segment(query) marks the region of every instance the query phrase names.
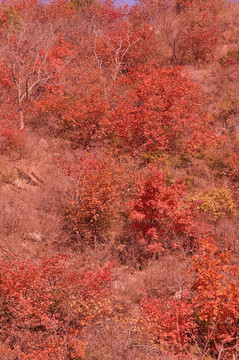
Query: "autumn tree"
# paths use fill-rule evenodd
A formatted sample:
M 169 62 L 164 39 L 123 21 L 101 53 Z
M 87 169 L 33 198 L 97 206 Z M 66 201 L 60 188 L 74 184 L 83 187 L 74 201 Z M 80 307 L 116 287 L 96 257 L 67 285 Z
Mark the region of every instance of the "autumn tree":
M 189 249 L 194 243 L 197 236 L 196 225 L 193 218 L 193 211 L 187 204 L 184 198 L 186 188 L 184 182 L 180 181 L 168 186 L 164 173 L 154 165 L 150 165 L 147 170 L 146 175 L 138 179 L 135 196 L 128 205 L 129 209 L 130 229 L 132 235 L 147 252 L 152 254 L 164 251 L 168 249 L 171 250 L 181 247 L 185 247 Z
M 95 59 L 95 63 L 105 77 L 109 82 L 111 87 L 113 82 L 119 78 L 123 74 L 128 73 L 129 69 L 137 67 L 145 63 L 150 58 L 154 45 L 154 36 L 149 26 L 140 13 L 126 7 L 116 7 L 111 5 L 111 8 L 107 3 L 102 5 L 101 11 L 94 21 L 93 36 L 93 50 Z
M 168 40 L 172 50 L 173 60 L 176 64 L 204 63 L 212 61 L 215 57 L 216 49 L 220 36 L 220 30 L 217 9 L 211 1 L 186 1 L 182 7 L 180 13 L 176 18 L 175 27 L 171 33 L 168 33 Z
M 111 115 L 113 127 L 112 135 L 113 139 L 117 142 L 124 152 L 127 151 L 134 154 L 141 154 L 149 152 L 156 152 L 161 153 L 165 152 L 186 151 L 192 152 L 206 144 L 210 144 L 214 137 L 207 118 L 200 110 L 201 98 L 197 85 L 192 83 L 183 69 L 178 67 L 171 69 L 163 68 L 152 64 L 131 71 L 130 73 L 120 78 L 117 90 L 121 92 L 121 96 L 115 95 L 115 104 Z
M 65 44 L 61 36 L 55 33 L 54 28 L 43 11 L 36 5 L 31 5 L 29 9 L 23 8 L 20 6 L 6 6 L 2 5 L 3 23 L 0 30 L 2 39 L 0 54 L 2 81 L 8 82 L 9 92 L 11 94 L 19 115 L 20 130 L 24 130 L 24 116 L 27 104 L 35 92 L 40 90 L 40 87 L 50 84 L 56 80 L 57 75 L 60 75 L 73 56 L 73 52 L 71 52 L 69 44 Z
M 209 62 L 214 59 L 216 52 L 216 48 L 220 38 L 220 32 L 219 15 L 225 7 L 225 2 L 220 0 L 216 1 L 204 0 L 200 1 L 186 0 L 170 1 L 158 0 L 154 1 L 148 0 L 140 0 L 138 11 L 143 13 L 151 27 L 157 39 L 159 53 L 162 61 L 166 63 L 170 62 L 178 65 L 191 64 L 199 64 Z
M 70 225 L 73 239 L 77 240 L 83 249 L 86 244 L 95 245 L 100 242 L 108 242 L 113 235 L 112 228 L 116 223 L 119 209 L 120 197 L 121 179 L 120 181 L 121 172 L 120 168 L 111 156 L 101 153 L 81 151 L 73 161 L 65 161 L 61 160 L 63 171 L 70 179 L 70 187 L 67 196 L 63 201 L 63 205 L 65 209 L 66 218 Z

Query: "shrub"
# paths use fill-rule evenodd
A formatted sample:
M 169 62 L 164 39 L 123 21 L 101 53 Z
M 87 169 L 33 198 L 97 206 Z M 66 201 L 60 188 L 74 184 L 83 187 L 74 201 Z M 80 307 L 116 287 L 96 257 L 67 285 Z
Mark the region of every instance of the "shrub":
M 238 357 L 238 332 L 239 290 L 239 267 L 233 263 L 230 253 L 226 251 L 222 252 L 219 251 L 212 238 L 204 239 L 200 242 L 199 252 L 193 258 L 193 263 L 191 273 L 194 278 L 192 289 L 193 291 L 193 304 L 195 311 L 195 319 L 199 327 L 198 332 L 197 344 L 201 349 L 200 354 L 203 358 L 209 352 L 217 358 L 229 359 Z
M 103 300 L 107 297 L 110 280 L 110 273 L 108 264 L 103 270 L 79 271 L 73 268 L 66 256 L 59 256 L 42 261 L 39 265 L 33 265 L 29 262 L 1 262 L 0 271 L 1 310 L 0 315 L 1 331 L 0 340 L 17 352 L 20 359 L 29 360 L 49 360 L 54 358 L 58 360 L 68 357 L 72 359 L 78 359 L 83 356 L 85 345 L 82 339 L 82 331 L 89 324 L 101 318 L 106 313 L 107 303 Z
M 115 96 L 115 106 L 111 114 L 112 122 L 112 136 L 117 137 L 121 151 L 135 154 L 149 154 L 149 159 L 161 152 L 194 152 L 199 148 L 203 146 L 210 146 L 215 140 L 215 136 L 211 128 L 207 117 L 201 113 L 201 97 L 199 89 L 196 84 L 192 83 L 183 69 L 179 67 L 175 67 L 171 69 L 162 68 L 151 64 L 143 66 L 139 69 L 133 70 L 126 76 L 122 76 L 118 83 L 124 90 L 121 96 Z
M 97 242 L 107 241 L 107 236 L 113 223 L 117 216 L 119 199 L 120 175 L 117 169 L 117 164 L 108 156 L 81 151 L 74 161 L 62 162 L 64 173 L 69 176 L 71 180 L 71 184 L 66 199 L 63 200 L 65 209 L 64 211 L 69 222 L 73 237 L 79 241 L 83 247 L 87 244 L 93 244 Z
M 224 216 L 232 217 L 238 214 L 237 210 L 236 205 L 233 200 L 233 196 L 232 192 L 229 188 L 225 187 L 217 188 L 215 187 L 211 190 L 207 190 L 192 197 L 192 200 L 198 202 L 197 210 L 203 213 L 209 214 L 213 222 L 216 222 L 220 218 Z
M 144 248 L 150 253 L 156 253 L 166 249 L 173 249 L 184 245 L 193 240 L 195 233 L 195 224 L 193 218 L 193 213 L 192 208 L 188 207 L 184 199 L 186 188 L 185 183 L 178 181 L 172 185 L 167 185 L 165 176 L 162 171 L 158 169 L 155 165 L 149 165 L 146 174 L 137 181 L 136 188 L 136 194 L 132 200 L 128 205 L 129 210 L 130 228 L 129 230 L 141 245 Z

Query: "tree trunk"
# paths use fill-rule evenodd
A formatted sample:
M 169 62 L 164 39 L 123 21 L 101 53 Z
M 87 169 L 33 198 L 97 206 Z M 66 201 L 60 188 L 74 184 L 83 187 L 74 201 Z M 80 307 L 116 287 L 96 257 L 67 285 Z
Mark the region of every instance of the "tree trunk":
M 24 115 L 21 107 L 19 107 L 19 114 L 20 126 L 20 130 L 23 130 L 24 128 Z

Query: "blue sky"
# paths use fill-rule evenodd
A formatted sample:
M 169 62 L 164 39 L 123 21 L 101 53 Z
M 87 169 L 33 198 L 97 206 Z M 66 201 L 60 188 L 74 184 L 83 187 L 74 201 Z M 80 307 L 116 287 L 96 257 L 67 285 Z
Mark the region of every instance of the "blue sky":
M 135 3 L 135 1 L 133 0 L 124 0 L 123 2 L 126 4 L 131 5 Z
M 116 0 L 116 3 L 122 4 L 126 4 L 131 5 L 135 3 L 135 0 Z

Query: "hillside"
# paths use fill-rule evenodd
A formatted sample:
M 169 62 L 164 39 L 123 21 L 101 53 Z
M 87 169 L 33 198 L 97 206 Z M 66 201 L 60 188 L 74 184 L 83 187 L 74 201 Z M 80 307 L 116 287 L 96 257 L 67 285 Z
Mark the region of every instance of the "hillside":
M 58 0 L 42 3 L 32 0 L 5 0 L 0 3 L 0 225 L 0 360 L 236 360 L 239 356 L 239 233 L 239 3 L 222 0 L 139 0 L 132 7 L 115 5 L 111 0 Z

